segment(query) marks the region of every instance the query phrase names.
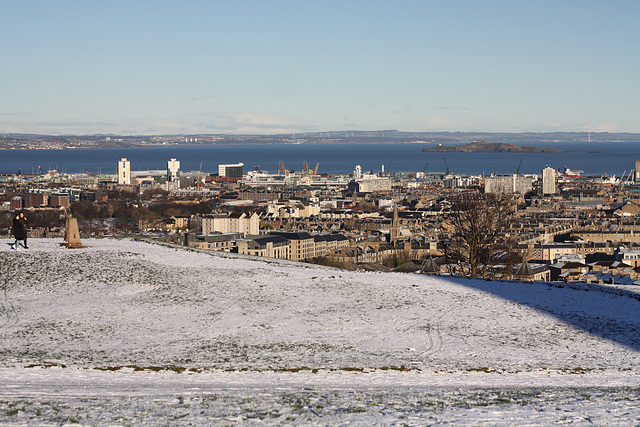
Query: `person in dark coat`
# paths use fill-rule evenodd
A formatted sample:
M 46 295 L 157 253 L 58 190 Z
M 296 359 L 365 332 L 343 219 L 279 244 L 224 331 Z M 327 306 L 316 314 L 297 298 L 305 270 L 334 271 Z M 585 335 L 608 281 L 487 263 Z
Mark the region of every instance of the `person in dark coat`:
M 15 239 L 14 249 L 18 249 L 18 241 L 23 239 L 24 243 L 24 248 L 28 250 L 27 241 L 26 218 L 23 212 L 21 212 L 15 216 L 13 220 L 13 232 Z

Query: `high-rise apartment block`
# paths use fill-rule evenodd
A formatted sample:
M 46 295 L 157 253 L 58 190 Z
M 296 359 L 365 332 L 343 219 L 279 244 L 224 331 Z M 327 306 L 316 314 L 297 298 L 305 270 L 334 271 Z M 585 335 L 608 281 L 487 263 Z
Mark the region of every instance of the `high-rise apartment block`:
M 118 163 L 118 184 L 123 185 L 131 185 L 131 175 L 130 162 L 126 158 L 122 158 Z
M 167 181 L 172 182 L 179 181 L 180 165 L 180 161 L 179 161 L 174 158 L 171 158 L 167 163 Z
M 525 194 L 532 189 L 533 183 L 533 178 L 513 174 L 513 175 L 490 176 L 485 178 L 485 193 L 490 194 Z
M 555 171 L 552 167 L 547 167 L 542 170 L 542 195 L 551 195 L 556 193 Z

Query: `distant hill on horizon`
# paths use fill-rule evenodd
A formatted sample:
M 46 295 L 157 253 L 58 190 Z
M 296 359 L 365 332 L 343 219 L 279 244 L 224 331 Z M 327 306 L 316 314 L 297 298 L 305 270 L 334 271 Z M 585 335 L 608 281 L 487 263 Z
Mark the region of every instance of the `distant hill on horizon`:
M 554 148 L 544 148 L 528 146 L 522 146 L 510 143 L 490 143 L 483 141 L 475 141 L 471 143 L 463 145 L 441 145 L 421 150 L 424 152 L 495 152 L 525 152 L 530 153 L 534 152 L 555 153 L 563 152 L 565 151 Z
M 242 134 L 202 134 L 128 135 L 99 134 L 87 135 L 52 135 L 0 133 L 0 149 L 30 149 L 121 148 L 139 147 L 159 145 L 266 144 L 315 144 L 368 143 L 423 143 L 446 144 L 467 144 L 478 141 L 524 145 L 535 143 L 575 142 L 579 143 L 640 142 L 640 133 L 576 132 L 524 132 L 520 133 L 480 132 L 409 132 L 394 130 L 378 130 L 366 131 L 347 130 L 341 131 L 306 132 L 283 134 L 264 134 L 260 135 Z

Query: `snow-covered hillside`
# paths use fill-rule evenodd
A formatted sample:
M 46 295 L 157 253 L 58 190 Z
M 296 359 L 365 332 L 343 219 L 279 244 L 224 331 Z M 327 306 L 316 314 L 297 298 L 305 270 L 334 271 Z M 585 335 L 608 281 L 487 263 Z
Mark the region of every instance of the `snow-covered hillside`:
M 43 420 L 24 408 L 14 414 L 10 405 L 22 402 L 32 388 L 50 383 L 67 392 L 77 387 L 104 401 L 125 383 L 143 384 L 150 381 L 158 387 L 152 395 L 195 385 L 205 394 L 238 386 L 265 405 L 247 389 L 264 390 L 276 383 L 300 398 L 305 389 L 353 389 L 380 395 L 406 395 L 408 389 L 445 399 L 436 421 L 463 421 L 470 402 L 483 402 L 477 398 L 460 397 L 467 404 L 446 405 L 452 390 L 437 392 L 438 387 L 461 387 L 466 390 L 504 388 L 518 394 L 531 388 L 563 387 L 564 401 L 578 412 L 585 403 L 564 387 L 590 387 L 598 394 L 602 387 L 615 387 L 600 404 L 595 420 L 611 421 L 614 400 L 636 408 L 640 383 L 640 298 L 634 289 L 593 285 L 551 286 L 541 283 L 494 282 L 439 278 L 415 274 L 350 272 L 310 265 L 210 253 L 128 240 L 84 240 L 85 248 L 70 251 L 51 239 L 30 239 L 30 250 L 0 252 L 0 275 L 4 292 L 0 301 L 0 380 L 11 387 L 12 392 L 0 392 L 0 421 Z M 366 405 L 364 411 L 325 414 L 320 419 L 339 422 L 376 420 L 386 423 L 401 419 L 405 409 L 385 418 Z M 494 401 L 488 396 L 486 403 L 512 414 L 518 399 Z M 289 421 L 302 422 L 305 405 L 296 412 L 288 406 Z M 435 412 L 428 404 L 419 412 L 413 405 L 410 412 L 419 418 Z M 621 411 L 637 423 L 640 415 L 623 405 Z M 540 402 L 554 399 L 532 398 L 531 411 Z M 470 421 L 496 422 L 473 415 Z M 145 387 L 138 387 L 136 393 L 146 396 Z M 338 407 L 345 396 L 335 396 Z M 284 421 L 277 415 L 271 422 Z

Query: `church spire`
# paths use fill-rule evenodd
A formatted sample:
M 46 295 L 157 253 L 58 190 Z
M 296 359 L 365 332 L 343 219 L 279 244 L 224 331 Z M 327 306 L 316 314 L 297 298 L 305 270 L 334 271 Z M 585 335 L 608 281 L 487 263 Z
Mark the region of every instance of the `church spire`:
M 396 202 L 394 205 L 393 215 L 391 224 L 391 228 L 390 232 L 391 242 L 395 242 L 398 238 L 400 233 L 399 232 L 400 225 L 399 222 L 397 204 Z

